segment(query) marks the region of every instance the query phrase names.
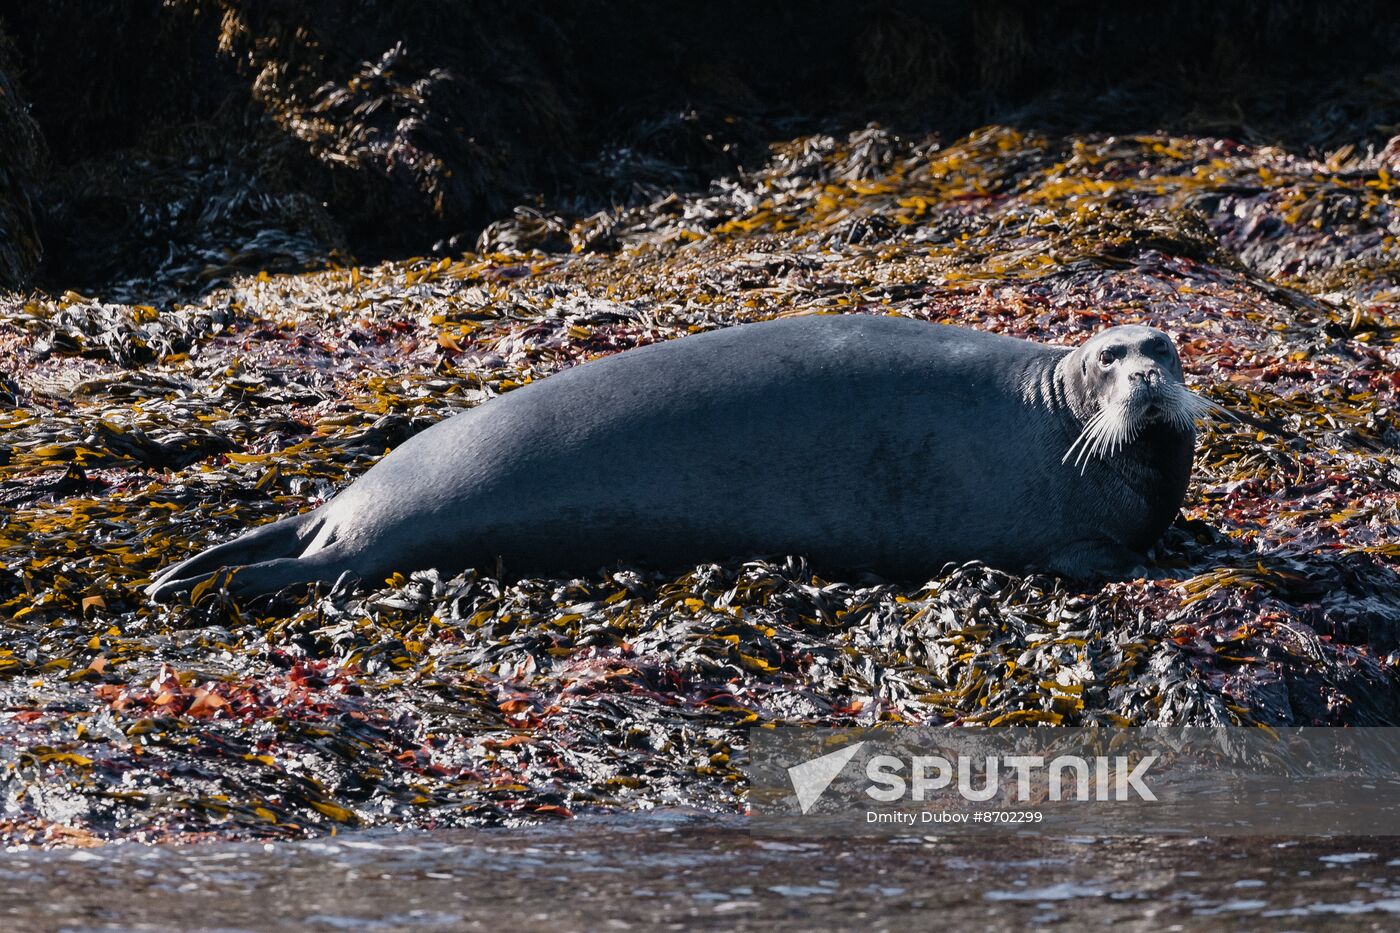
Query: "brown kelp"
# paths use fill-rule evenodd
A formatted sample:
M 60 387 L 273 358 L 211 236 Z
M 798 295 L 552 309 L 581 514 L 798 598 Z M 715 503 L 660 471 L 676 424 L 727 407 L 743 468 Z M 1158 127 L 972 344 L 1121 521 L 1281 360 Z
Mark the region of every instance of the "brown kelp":
M 539 204 L 500 223 L 479 252 L 285 275 L 252 274 L 170 309 L 69 295 L 7 298 L 0 331 L 5 462 L 0 467 L 0 779 L 12 841 L 307 835 L 343 826 L 512 821 L 668 803 L 741 809 L 745 727 L 784 723 L 1381 725 L 1400 722 L 1400 419 L 1400 189 L 1392 153 L 1350 148 L 1316 156 L 1219 137 L 1051 135 L 994 125 L 957 138 L 904 138 L 873 125 L 851 134 L 800 137 L 775 146 L 762 167 L 600 212 Z M 213 584 L 184 606 L 150 606 L 139 589 L 160 566 L 245 528 L 326 500 L 389 448 L 438 419 L 592 357 L 747 320 L 829 312 L 906 315 L 1069 344 L 1110 323 L 1147 322 L 1175 335 L 1192 389 L 1243 418 L 1205 425 L 1185 512 L 1153 556 L 1164 579 L 1087 588 L 966 565 L 922 581 L 833 578 L 794 555 L 737 555 L 732 562 L 687 568 L 610 567 L 574 580 L 499 578 L 492 567 L 449 578 L 430 572 L 237 604 Z

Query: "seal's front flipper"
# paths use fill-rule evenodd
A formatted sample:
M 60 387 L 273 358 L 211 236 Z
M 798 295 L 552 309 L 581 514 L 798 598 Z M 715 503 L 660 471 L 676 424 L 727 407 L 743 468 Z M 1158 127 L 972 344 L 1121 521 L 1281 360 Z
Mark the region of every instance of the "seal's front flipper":
M 277 558 L 292 558 L 303 551 L 322 521 L 315 510 L 264 525 L 233 540 L 204 551 L 160 573 L 146 589 L 146 594 L 153 600 L 164 601 L 187 592 L 218 570 L 239 565 L 269 562 Z
M 1143 578 L 1156 579 L 1145 555 L 1102 541 L 1084 541 L 1080 540 L 1066 547 L 1047 563 L 1046 569 L 1057 575 L 1079 581 L 1121 581 Z

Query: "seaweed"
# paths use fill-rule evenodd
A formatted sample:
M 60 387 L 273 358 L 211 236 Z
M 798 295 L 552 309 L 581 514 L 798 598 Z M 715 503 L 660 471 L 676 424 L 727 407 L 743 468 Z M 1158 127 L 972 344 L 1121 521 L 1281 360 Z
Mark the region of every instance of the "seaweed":
M 141 304 L 68 295 L 9 296 L 0 303 L 0 367 L 10 374 L 0 410 L 7 459 L 0 467 L 0 774 L 12 843 L 304 836 L 351 826 L 521 822 L 670 803 L 742 811 L 747 729 L 779 724 L 1393 725 L 1400 720 L 1400 398 L 1400 210 L 1390 154 L 1357 148 L 1314 154 L 1211 136 L 1066 134 L 999 125 L 947 139 L 868 126 L 851 133 L 806 135 L 774 144 L 767 162 L 689 189 L 656 174 L 638 197 L 604 210 L 566 198 L 523 205 L 484 234 L 476 251 L 293 273 L 236 275 L 194 300 Z M 147 604 L 139 590 L 161 566 L 243 529 L 326 501 L 390 448 L 440 419 L 590 358 L 743 321 L 812 313 L 897 314 L 1068 344 L 1113 323 L 1150 322 L 1176 337 L 1190 386 L 1243 418 L 1204 427 L 1186 507 L 1153 556 L 1161 578 L 1087 587 L 968 564 L 919 581 L 832 577 L 795 555 L 744 555 L 692 568 L 611 566 L 575 579 L 513 579 L 488 566 L 449 578 L 431 570 L 238 603 L 214 580 L 183 607 Z

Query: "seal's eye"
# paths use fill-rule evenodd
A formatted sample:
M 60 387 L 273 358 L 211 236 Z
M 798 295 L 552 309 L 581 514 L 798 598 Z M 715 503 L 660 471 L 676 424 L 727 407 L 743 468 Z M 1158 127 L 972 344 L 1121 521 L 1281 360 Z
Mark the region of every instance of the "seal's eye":
M 1105 367 L 1111 366 L 1116 357 L 1114 353 L 1110 350 L 1104 350 L 1100 352 L 1098 359 L 1101 365 Z

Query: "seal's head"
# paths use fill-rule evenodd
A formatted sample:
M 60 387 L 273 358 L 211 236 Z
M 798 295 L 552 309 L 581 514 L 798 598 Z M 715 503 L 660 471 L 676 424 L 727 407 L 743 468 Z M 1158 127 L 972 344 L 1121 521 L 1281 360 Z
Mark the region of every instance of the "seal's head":
M 1184 385 L 1181 363 L 1171 339 L 1164 332 L 1146 326 L 1128 325 L 1109 328 L 1099 333 L 1064 358 L 1061 367 L 1071 404 L 1082 423 L 1081 432 L 1062 458 L 1086 469 L 1090 459 L 1116 457 L 1147 429 L 1156 426 L 1194 438 L 1196 420 L 1220 408 L 1216 404 L 1190 392 Z

